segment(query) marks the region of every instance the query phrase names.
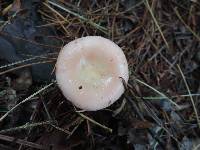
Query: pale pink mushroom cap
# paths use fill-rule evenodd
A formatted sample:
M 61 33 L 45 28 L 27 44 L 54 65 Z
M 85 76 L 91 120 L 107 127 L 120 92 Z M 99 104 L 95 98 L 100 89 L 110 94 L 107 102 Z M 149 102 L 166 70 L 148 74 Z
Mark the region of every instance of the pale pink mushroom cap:
M 88 36 L 81 38 L 77 39 L 65 45 L 59 54 L 56 65 L 56 79 L 59 86 L 64 96 L 76 106 L 84 110 L 93 111 L 97 110 L 102 109 L 109 106 L 115 102 L 124 93 L 124 88 L 121 77 L 127 82 L 128 80 L 128 68 L 127 61 L 123 52 L 120 47 L 113 42 L 109 40 L 99 36 Z

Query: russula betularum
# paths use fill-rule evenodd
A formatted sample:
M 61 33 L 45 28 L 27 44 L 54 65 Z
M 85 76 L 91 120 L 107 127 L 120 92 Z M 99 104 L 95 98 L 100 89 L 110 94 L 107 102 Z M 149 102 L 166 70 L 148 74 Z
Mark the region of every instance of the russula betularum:
M 122 77 L 127 84 L 129 76 L 128 73 L 128 66 L 126 58 L 121 48 L 113 42 L 109 40 L 99 36 L 87 36 L 75 40 L 69 43 L 63 47 L 59 54 L 56 65 L 56 78 L 58 85 L 62 92 L 65 97 L 70 101 L 77 107 L 89 111 L 93 111 L 105 108 L 109 106 L 115 102 L 123 94 L 124 90 L 123 82 L 122 81 Z

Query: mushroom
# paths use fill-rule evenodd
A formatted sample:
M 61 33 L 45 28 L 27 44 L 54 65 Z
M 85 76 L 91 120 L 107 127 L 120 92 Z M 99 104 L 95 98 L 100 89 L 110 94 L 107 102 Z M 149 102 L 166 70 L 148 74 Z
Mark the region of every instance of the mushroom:
M 58 56 L 56 66 L 56 78 L 58 85 L 62 92 L 65 97 L 70 101 L 77 107 L 89 111 L 93 111 L 105 108 L 109 106 L 115 102 L 123 94 L 124 90 L 123 82 L 122 81 L 122 77 L 127 84 L 129 76 L 128 73 L 128 66 L 126 58 L 121 48 L 113 42 L 108 39 L 98 36 L 87 36 L 75 40 L 69 43 L 63 47 Z

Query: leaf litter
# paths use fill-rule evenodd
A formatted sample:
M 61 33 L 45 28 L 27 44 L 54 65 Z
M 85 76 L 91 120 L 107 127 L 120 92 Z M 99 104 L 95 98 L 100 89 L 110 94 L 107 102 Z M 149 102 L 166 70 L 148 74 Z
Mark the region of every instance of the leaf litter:
M 1 0 L 0 5 L 0 149 L 31 150 L 35 149 L 70 150 L 82 149 L 113 150 L 125 150 L 166 149 L 195 150 L 200 149 L 199 134 L 199 110 L 200 82 L 199 78 L 200 62 L 199 44 L 200 24 L 200 2 L 188 0 L 183 1 L 169 0 L 164 1 L 154 0 L 108 0 L 104 1 L 96 0 L 51 0 L 47 1 L 33 0 Z M 63 45 L 76 38 L 89 35 L 99 35 L 111 39 L 122 47 L 128 60 L 130 75 L 129 84 L 125 85 L 126 91 L 120 100 L 107 109 L 95 112 L 86 112 L 78 111 L 63 97 L 56 84 L 54 73 L 54 66 L 59 51 Z

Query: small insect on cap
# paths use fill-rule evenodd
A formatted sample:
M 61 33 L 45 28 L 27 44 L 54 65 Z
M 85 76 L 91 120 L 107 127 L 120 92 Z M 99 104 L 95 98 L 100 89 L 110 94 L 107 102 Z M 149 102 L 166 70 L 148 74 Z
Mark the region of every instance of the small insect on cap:
M 56 76 L 57 82 L 64 96 L 76 106 L 84 110 L 91 111 L 102 109 L 109 106 L 115 102 L 123 94 L 124 90 L 123 82 L 121 78 L 123 78 L 127 84 L 129 76 L 128 75 L 128 66 L 127 61 L 123 52 L 121 48 L 113 42 L 109 40 L 99 36 L 87 36 L 75 40 L 69 43 L 63 47 L 59 54 L 56 65 Z

